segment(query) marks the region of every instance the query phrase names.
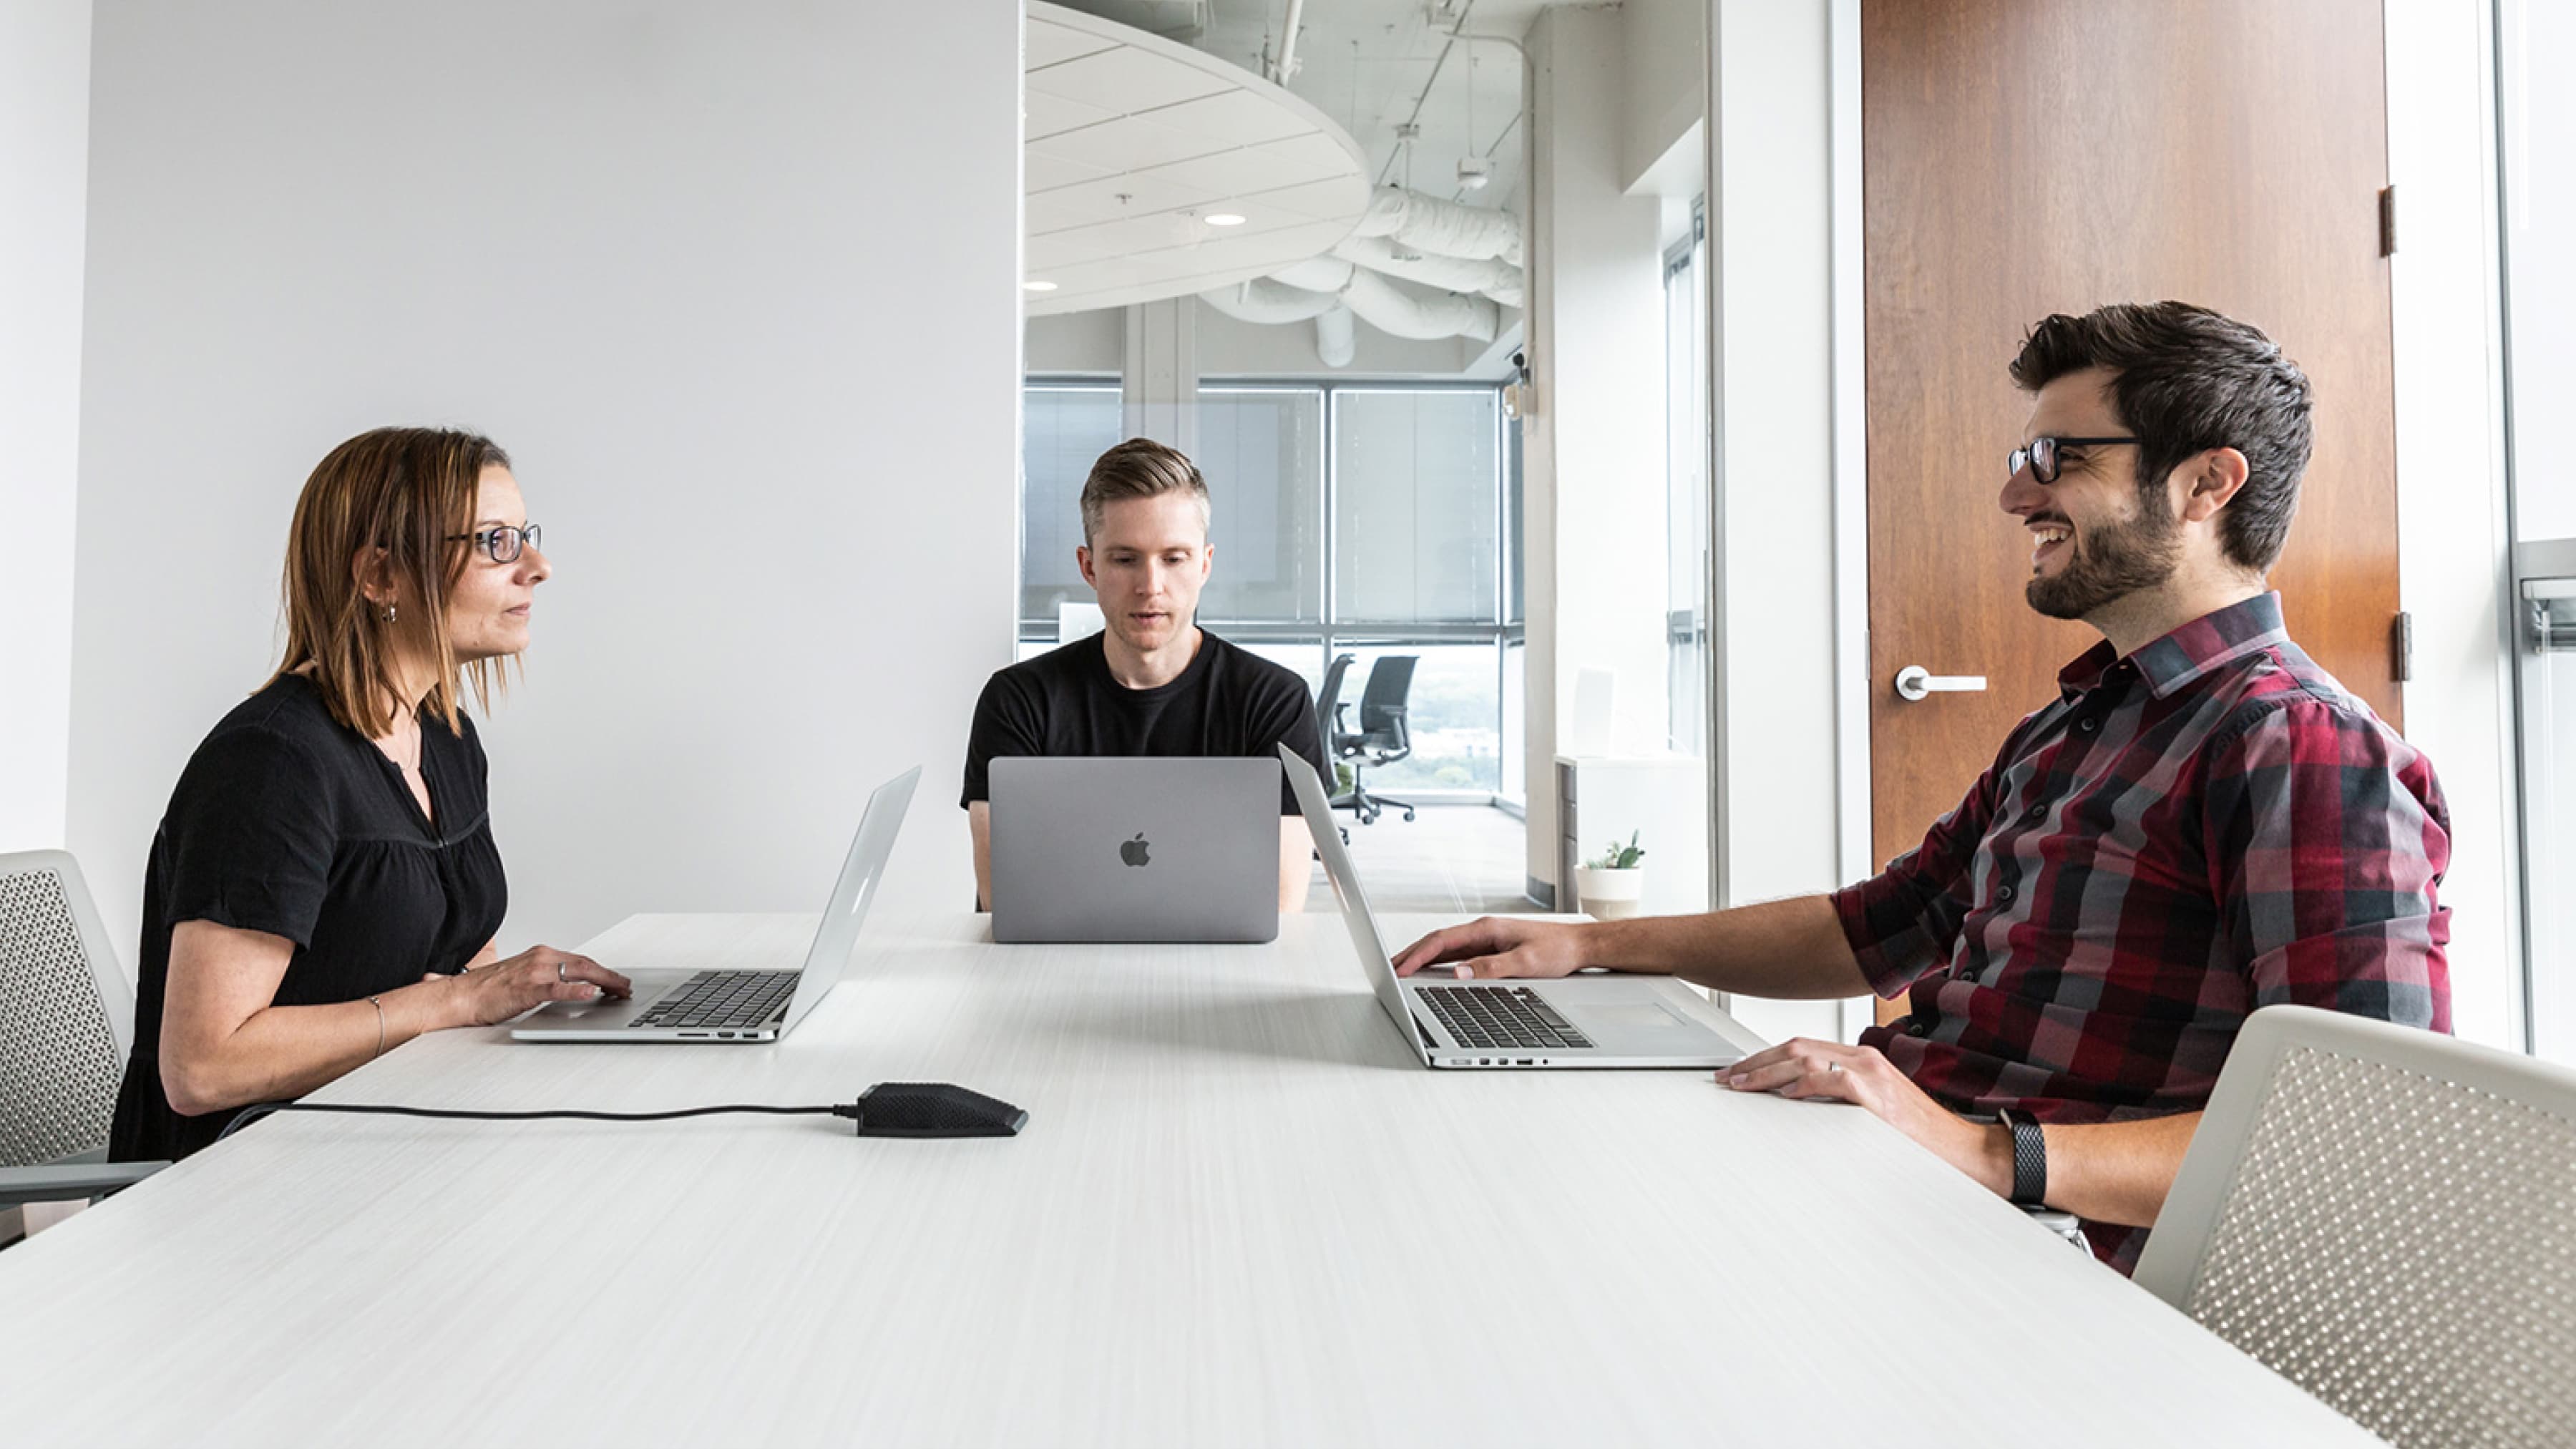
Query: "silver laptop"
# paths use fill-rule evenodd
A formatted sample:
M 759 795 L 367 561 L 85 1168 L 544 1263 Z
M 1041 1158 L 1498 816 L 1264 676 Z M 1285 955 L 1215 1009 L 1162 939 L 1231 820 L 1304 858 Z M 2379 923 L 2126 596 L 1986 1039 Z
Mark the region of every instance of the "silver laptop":
M 631 998 L 551 1003 L 521 1019 L 511 1036 L 524 1041 L 647 1042 L 761 1042 L 777 1040 L 803 1020 L 840 980 L 896 839 L 921 772 L 918 765 L 877 788 L 871 796 L 801 970 L 666 970 L 633 972 Z
M 990 857 L 993 939 L 998 942 L 1143 942 L 1260 943 L 1277 938 L 1281 840 L 1280 769 L 1267 756 L 1246 758 L 1168 757 L 1002 757 L 990 766 Z
M 1387 1016 L 1425 1065 L 1438 1068 L 1712 1068 L 1731 1064 L 1746 1055 L 1713 1025 L 1714 1009 L 1687 986 L 1665 975 L 1589 975 L 1542 981 L 1460 981 L 1438 977 L 1399 978 L 1331 813 L 1319 777 L 1303 759 L 1282 748 L 1282 763 L 1319 851 L 1357 952 Z

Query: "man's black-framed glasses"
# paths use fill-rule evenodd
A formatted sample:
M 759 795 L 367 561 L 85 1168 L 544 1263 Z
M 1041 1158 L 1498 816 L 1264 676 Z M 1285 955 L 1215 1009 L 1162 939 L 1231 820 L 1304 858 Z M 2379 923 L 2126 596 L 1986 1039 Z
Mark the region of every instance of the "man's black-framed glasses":
M 534 522 L 522 527 L 502 526 L 469 534 L 448 536 L 448 541 L 469 541 L 474 551 L 496 563 L 506 564 L 518 561 L 525 547 L 541 547 L 542 528 Z
M 2075 437 L 2065 436 L 2042 436 L 2032 439 L 2027 445 L 2012 449 L 2008 455 L 2008 478 L 2028 468 L 2034 481 L 2044 485 L 2055 484 L 2059 475 L 2062 449 L 2138 443 L 2139 439 L 2133 436 Z

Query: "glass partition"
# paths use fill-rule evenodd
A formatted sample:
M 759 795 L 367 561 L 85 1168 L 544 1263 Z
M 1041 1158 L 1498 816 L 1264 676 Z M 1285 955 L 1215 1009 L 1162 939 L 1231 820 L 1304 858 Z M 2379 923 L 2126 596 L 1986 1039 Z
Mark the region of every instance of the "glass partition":
M 2576 62 L 2576 8 L 2537 0 L 2503 0 L 2497 11 L 2506 315 L 2509 469 L 2514 535 L 2519 770 L 2522 790 L 2526 1005 L 2532 1049 L 2541 1056 L 2576 1064 L 2576 827 L 2576 472 L 2550 426 L 2558 403 L 2576 384 L 2576 181 L 2565 159 L 2576 152 L 2576 92 L 2549 82 Z

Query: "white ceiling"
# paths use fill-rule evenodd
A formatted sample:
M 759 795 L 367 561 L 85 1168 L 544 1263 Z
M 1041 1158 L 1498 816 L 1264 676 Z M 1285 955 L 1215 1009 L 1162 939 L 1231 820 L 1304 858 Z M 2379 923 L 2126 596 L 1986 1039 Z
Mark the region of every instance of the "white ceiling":
M 1511 46 L 1452 39 L 1453 33 L 1522 37 L 1542 8 L 1576 0 L 1305 0 L 1288 94 L 1305 106 L 1286 110 L 1257 78 L 1278 51 L 1289 0 L 1032 0 L 1028 7 L 1027 174 L 1028 276 L 1059 281 L 1055 292 L 1028 296 L 1031 315 L 1076 311 L 1215 287 L 1321 252 L 1348 232 L 1326 224 L 1364 204 L 1366 188 L 1385 180 L 1482 207 L 1518 210 L 1523 185 L 1521 56 Z M 1169 35 L 1171 44 L 1117 44 L 1090 22 L 1096 17 Z M 1191 219 L 1221 203 L 1249 221 L 1227 236 Z M 1468 156 L 1487 159 L 1492 180 L 1478 191 L 1458 185 L 1458 161 Z M 1339 170 L 1331 153 L 1345 137 L 1358 148 L 1351 170 Z M 1174 50 L 1217 63 L 1213 69 L 1172 66 Z M 1421 131 L 1408 150 L 1396 128 L 1410 119 Z
M 1516 124 L 1522 102 L 1520 57 L 1509 45 L 1450 41 L 1451 32 L 1522 38 L 1541 9 L 1586 0 L 1304 0 L 1296 52 L 1299 68 L 1286 87 L 1348 131 L 1363 149 L 1371 181 L 1405 179 L 1397 126 L 1418 114 L 1421 134 L 1412 147 L 1411 180 L 1416 189 L 1481 206 L 1516 209 L 1521 181 L 1521 136 Z M 1278 51 L 1289 0 L 1066 0 L 1073 7 L 1163 32 L 1256 73 Z M 1468 156 L 1490 157 L 1493 180 L 1479 192 L 1457 186 L 1457 161 Z
M 1322 252 L 1347 235 L 1368 201 L 1364 159 L 1338 127 L 1314 108 L 1223 59 L 1080 13 L 1034 0 L 1028 5 L 1024 147 L 1027 280 L 1056 286 L 1026 296 L 1029 315 L 1048 315 L 1183 295 L 1259 275 Z M 1239 225 L 1216 227 L 1206 217 L 1231 214 L 1245 218 Z

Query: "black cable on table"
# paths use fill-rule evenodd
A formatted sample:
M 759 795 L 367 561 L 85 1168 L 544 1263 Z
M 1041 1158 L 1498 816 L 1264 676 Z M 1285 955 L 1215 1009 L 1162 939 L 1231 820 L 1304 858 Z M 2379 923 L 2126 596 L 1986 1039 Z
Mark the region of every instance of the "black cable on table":
M 426 1108 L 380 1104 L 287 1102 L 264 1102 L 245 1109 L 218 1135 L 217 1142 L 252 1122 L 282 1110 L 406 1116 L 441 1119 L 507 1121 L 549 1119 L 608 1121 L 657 1121 L 725 1114 L 803 1115 L 850 1115 L 850 1105 L 729 1104 L 649 1112 L 622 1112 L 564 1109 L 513 1111 L 488 1111 Z

